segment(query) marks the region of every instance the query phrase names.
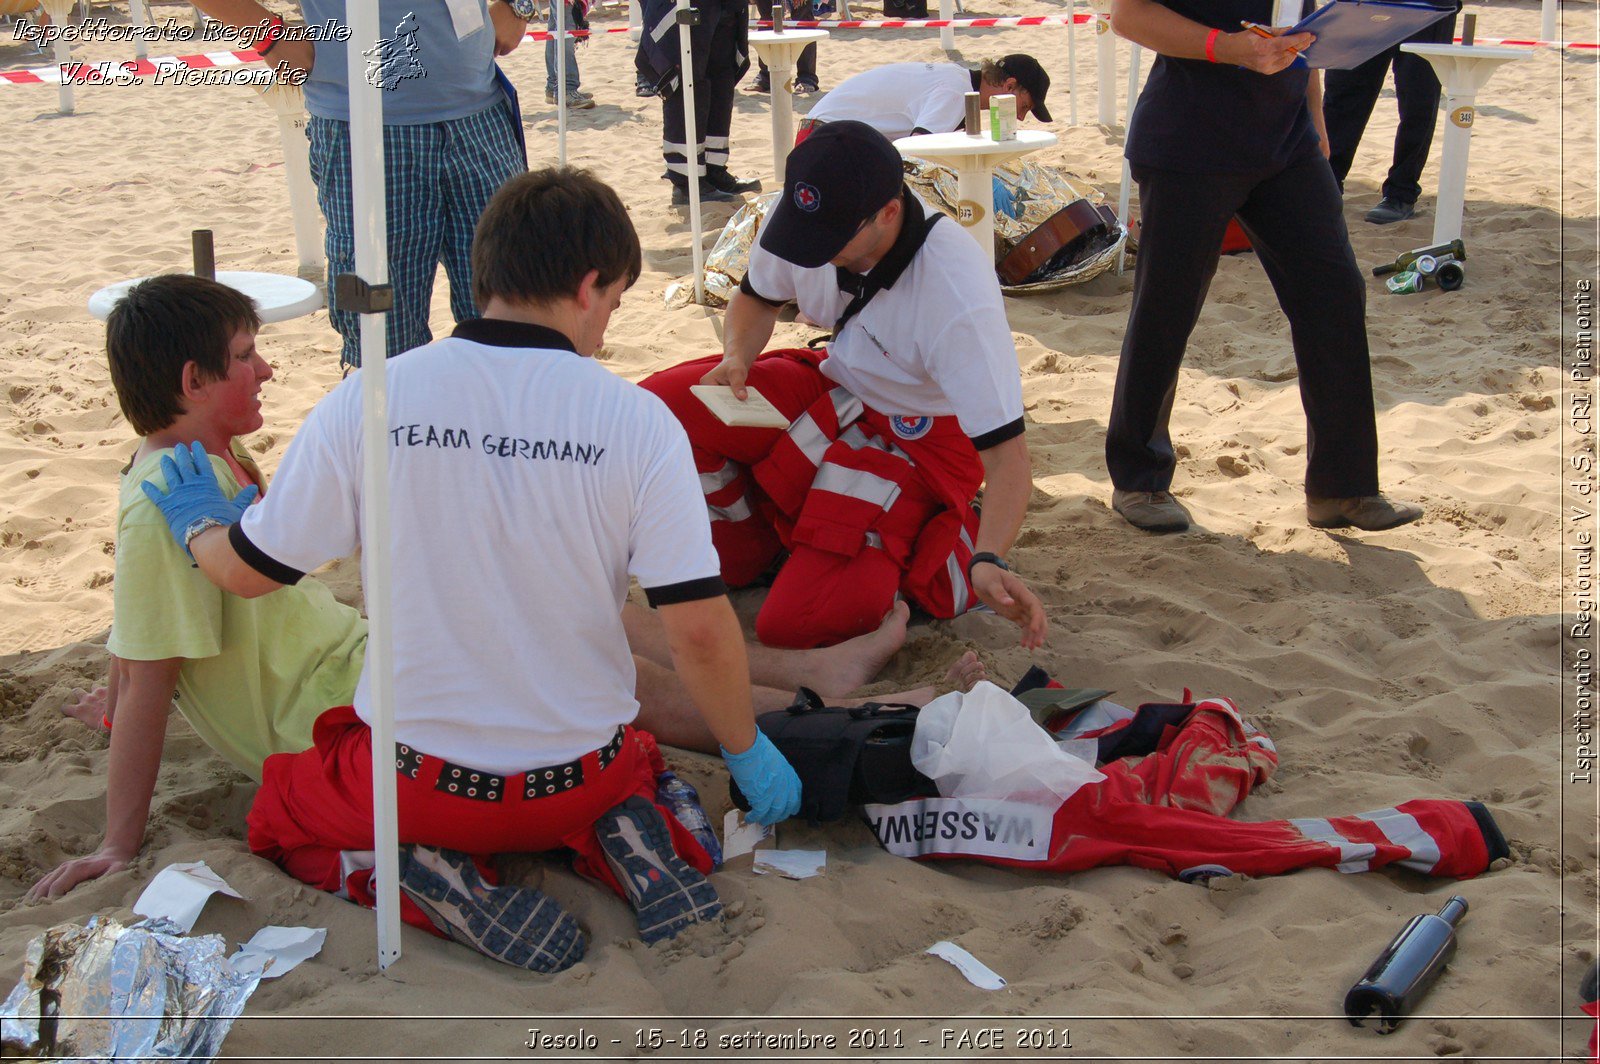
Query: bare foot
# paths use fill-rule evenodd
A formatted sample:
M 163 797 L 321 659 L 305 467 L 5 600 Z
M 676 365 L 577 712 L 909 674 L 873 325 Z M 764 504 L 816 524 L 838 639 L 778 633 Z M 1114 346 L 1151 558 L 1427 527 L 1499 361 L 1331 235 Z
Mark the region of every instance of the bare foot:
M 988 678 L 985 665 L 979 658 L 975 651 L 968 650 L 949 667 L 944 676 L 945 682 L 951 685 L 957 690 L 964 692 L 970 691 L 976 684 Z
M 875 631 L 833 646 L 810 652 L 816 656 L 807 671 L 815 682 L 807 684 L 820 695 L 830 698 L 838 698 L 871 682 L 898 650 L 904 645 L 910 612 L 906 603 L 897 600 Z
M 975 651 L 968 650 L 947 669 L 943 679 L 945 685 L 961 692 L 970 691 L 978 682 L 987 679 L 987 670 Z M 903 691 L 886 693 L 865 698 L 841 699 L 839 704 L 848 708 L 869 702 L 910 704 L 920 707 L 926 705 L 941 693 L 939 687 L 931 685 Z
M 60 707 L 60 711 L 63 715 L 77 720 L 97 733 L 107 734 L 108 730 L 104 723 L 107 705 L 107 687 L 99 686 L 88 692 L 78 688 L 72 689 L 70 693 L 71 702 Z

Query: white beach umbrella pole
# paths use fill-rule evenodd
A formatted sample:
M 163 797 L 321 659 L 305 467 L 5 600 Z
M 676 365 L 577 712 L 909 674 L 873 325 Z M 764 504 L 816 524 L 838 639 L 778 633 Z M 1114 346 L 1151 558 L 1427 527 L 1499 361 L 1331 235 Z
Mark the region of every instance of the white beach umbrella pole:
M 699 159 L 696 149 L 698 138 L 695 115 L 695 88 L 692 51 L 691 28 L 699 14 L 691 8 L 689 0 L 677 0 L 676 16 L 680 48 L 680 97 L 684 114 L 685 145 L 684 152 L 687 163 L 687 188 L 689 208 L 695 300 L 697 304 L 704 304 L 704 251 L 702 246 Z
M 385 180 L 381 91 L 368 76 L 364 54 L 380 40 L 377 4 L 347 4 L 350 34 L 347 46 L 356 278 L 377 291 L 360 302 L 363 478 L 360 535 L 363 551 L 363 589 L 369 617 L 369 634 L 364 667 L 370 695 L 378 958 L 380 969 L 386 969 L 401 957 L 393 686 L 393 658 L 388 487 L 388 445 L 385 371 L 387 268 Z
M 65 68 L 72 63 L 70 46 L 64 37 L 57 37 L 53 44 L 53 52 L 58 72 L 62 73 L 58 89 L 58 114 L 71 115 L 75 113 L 74 92 L 71 82 L 65 75 Z M 73 0 L 40 0 L 55 26 L 64 27 L 69 23 Z
M 131 26 L 138 31 L 143 31 L 149 23 L 149 18 L 145 0 L 129 0 Z M 138 59 L 148 58 L 149 44 L 142 32 L 136 34 L 135 45 L 135 54 Z
M 1076 48 L 1077 33 L 1075 16 L 1076 10 L 1076 0 L 1073 0 L 1068 9 L 1068 20 L 1066 28 L 1068 37 L 1068 83 L 1069 105 L 1069 125 L 1076 126 L 1078 122 L 1078 90 Z
M 558 149 L 558 163 L 563 167 L 567 165 L 567 123 L 568 117 L 566 76 L 567 72 L 566 53 L 568 44 L 567 33 L 567 0 L 550 0 L 556 16 L 555 23 L 556 78 Z

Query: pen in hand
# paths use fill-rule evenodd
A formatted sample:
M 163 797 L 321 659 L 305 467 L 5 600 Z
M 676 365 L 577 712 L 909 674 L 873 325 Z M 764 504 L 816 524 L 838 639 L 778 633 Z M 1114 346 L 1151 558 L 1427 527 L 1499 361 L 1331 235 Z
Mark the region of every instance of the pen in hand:
M 1270 39 L 1274 38 L 1279 35 L 1273 33 L 1271 29 L 1258 23 L 1242 20 L 1240 24 L 1243 28 L 1259 37 Z M 1291 47 L 1290 51 L 1297 55 L 1300 53 L 1300 49 Z

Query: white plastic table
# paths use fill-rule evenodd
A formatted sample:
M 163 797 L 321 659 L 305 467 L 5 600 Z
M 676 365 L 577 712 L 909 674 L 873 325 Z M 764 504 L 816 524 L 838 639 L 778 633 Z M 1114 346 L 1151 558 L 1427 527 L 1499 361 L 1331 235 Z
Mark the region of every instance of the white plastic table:
M 1017 139 L 1009 141 L 994 141 L 985 136 L 971 136 L 962 132 L 924 134 L 895 140 L 895 146 L 904 156 L 939 160 L 957 171 L 959 196 L 957 219 L 991 256 L 994 250 L 994 234 L 992 172 L 996 164 L 1056 144 L 1056 134 L 1039 130 L 1017 130 Z
M 1531 52 L 1526 49 L 1487 46 L 1422 43 L 1401 44 L 1401 50 L 1422 56 L 1433 66 L 1444 90 L 1448 119 L 1444 134 L 1432 244 L 1446 243 L 1461 236 L 1467 165 L 1472 127 L 1475 117 L 1474 97 L 1501 63 L 1528 58 Z
M 241 292 L 255 301 L 258 313 L 263 323 L 280 322 L 311 313 L 323 307 L 323 298 L 316 285 L 298 277 L 247 271 L 217 271 L 216 280 Z M 146 278 L 135 278 L 110 285 L 95 292 L 88 300 L 88 309 L 95 318 L 105 321 L 116 302 L 133 286 Z
M 781 186 L 785 178 L 786 160 L 794 141 L 792 96 L 789 83 L 798 57 L 805 47 L 829 37 L 828 31 L 820 29 L 787 29 L 781 32 L 771 30 L 751 31 L 748 36 L 749 42 L 769 68 L 775 180 Z

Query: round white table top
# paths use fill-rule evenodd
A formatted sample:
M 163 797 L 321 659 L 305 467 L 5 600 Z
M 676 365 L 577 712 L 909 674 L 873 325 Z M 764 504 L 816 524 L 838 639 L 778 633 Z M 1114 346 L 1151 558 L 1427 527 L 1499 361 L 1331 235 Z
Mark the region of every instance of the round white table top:
M 1472 45 L 1463 45 L 1436 43 L 1405 43 L 1400 46 L 1401 50 L 1420 55 L 1434 55 L 1473 59 L 1484 59 L 1500 61 L 1528 58 L 1533 53 L 1533 49 Z
M 783 44 L 792 42 L 807 44 L 830 37 L 829 31 L 818 28 L 797 28 L 795 29 L 785 29 L 781 34 L 770 30 L 749 31 L 748 36 L 749 43 L 754 46 Z
M 949 157 L 962 157 L 973 158 L 1024 153 L 1053 145 L 1058 141 L 1056 135 L 1044 130 L 1019 129 L 1015 140 L 995 141 L 986 136 L 971 136 L 963 131 L 915 135 L 894 141 L 895 147 L 904 155 L 922 158 Z
M 247 271 L 218 271 L 216 279 L 250 297 L 256 304 L 257 311 L 263 323 L 280 322 L 317 311 L 325 304 L 316 284 L 298 277 Z M 95 292 L 88 300 L 88 309 L 95 318 L 105 321 L 116 302 L 133 286 L 146 278 L 135 278 L 110 285 Z

